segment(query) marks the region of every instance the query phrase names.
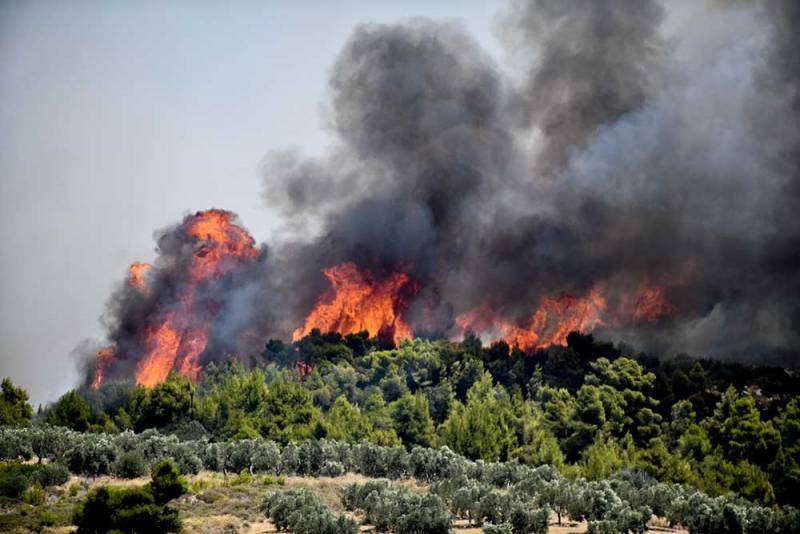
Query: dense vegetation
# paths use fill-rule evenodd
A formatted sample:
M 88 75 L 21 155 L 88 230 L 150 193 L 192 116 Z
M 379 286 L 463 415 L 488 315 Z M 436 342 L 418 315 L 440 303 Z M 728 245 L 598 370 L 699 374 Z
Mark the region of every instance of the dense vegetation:
M 199 384 L 176 375 L 151 390 L 120 382 L 104 384 L 99 390 L 71 391 L 32 418 L 25 393 L 4 381 L 0 418 L 5 424 L 33 428 L 1 431 L 0 444 L 3 459 L 45 458 L 76 473 L 142 476 L 157 459 L 173 458 L 186 474 L 203 468 L 236 473 L 242 471 L 336 476 L 345 472 L 395 479 L 411 476 L 434 486 L 424 499 L 388 482 L 346 495 L 344 505 L 403 533 L 404 510 L 426 510 L 427 531 L 433 532 L 453 516 L 484 525 L 493 532 L 538 532 L 549 510 L 574 518 L 585 517 L 594 531 L 640 530 L 653 512 L 698 532 L 721 532 L 735 525 L 751 525 L 747 531 L 791 531 L 798 519 L 795 508 L 800 498 L 800 383 L 792 371 L 679 357 L 665 362 L 572 333 L 567 347 L 553 347 L 527 355 L 501 342 L 485 347 L 471 334 L 460 343 L 414 339 L 396 348 L 364 335 L 312 334 L 293 344 L 271 341 L 262 355 L 247 366 L 234 362 L 208 365 Z M 318 512 L 314 528 L 348 528 L 341 517 Z M 284 496 L 265 501 L 265 512 L 285 509 Z M 312 499 L 299 494 L 290 497 L 310 509 L 319 509 Z M 68 427 L 78 432 L 66 433 L 51 426 Z

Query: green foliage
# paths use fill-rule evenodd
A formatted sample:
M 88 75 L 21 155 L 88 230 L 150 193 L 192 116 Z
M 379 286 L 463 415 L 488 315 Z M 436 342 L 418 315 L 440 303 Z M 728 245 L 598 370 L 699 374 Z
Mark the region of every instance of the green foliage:
M 130 479 L 139 477 L 146 474 L 148 469 L 147 462 L 143 454 L 140 450 L 133 450 L 122 453 L 116 460 L 112 468 L 112 472 L 118 477 Z
M 78 528 L 77 532 L 81 534 L 98 534 L 110 532 L 138 533 L 147 532 L 180 532 L 181 523 L 176 510 L 155 503 L 153 496 L 148 487 L 134 488 L 111 488 L 103 486 L 90 492 L 85 502 L 76 509 L 72 521 Z
M 55 463 L 50 463 L 39 466 L 39 467 L 36 473 L 36 479 L 43 487 L 58 486 L 66 483 L 69 479 L 69 470 L 63 464 Z
M 168 459 L 160 462 L 152 469 L 152 480 L 150 483 L 150 487 L 154 500 L 158 504 L 164 504 L 186 493 L 188 487 L 185 478 L 181 476 L 180 471 L 174 461 Z
M 195 386 L 190 380 L 176 373 L 171 373 L 166 380 L 151 389 L 138 386 L 131 397 L 130 412 L 136 429 L 141 431 L 150 428 L 167 428 L 188 420 L 194 416 L 194 408 Z
M 48 411 L 44 421 L 51 425 L 56 426 L 66 427 L 80 432 L 85 431 L 89 428 L 90 420 L 90 410 L 88 405 L 83 399 L 75 390 L 71 390 L 60 398 Z
M 517 441 L 513 426 L 514 414 L 510 399 L 503 386 L 493 387 L 491 374 L 486 373 L 469 389 L 466 406 L 457 400 L 448 418 L 441 426 L 440 433 L 442 442 L 458 453 L 473 459 L 483 459 L 487 461 L 507 460 Z
M 362 414 L 361 410 L 357 407 L 349 403 L 345 397 L 339 396 L 336 400 L 326 415 L 324 425 L 327 437 L 335 440 L 351 442 L 357 442 L 366 440 L 371 436 L 373 429 L 371 421 L 367 416 Z
M 21 498 L 26 491 L 33 486 L 38 487 L 37 493 L 45 487 L 64 484 L 69 478 L 69 474 L 64 466 L 57 464 L 26 464 L 16 461 L 0 463 L 0 495 L 13 498 Z
M 166 505 L 169 501 L 178 497 L 187 491 L 187 484 L 172 459 L 160 462 L 153 470 L 151 482 L 147 486 L 132 488 L 111 488 L 102 486 L 90 492 L 85 502 L 78 507 L 73 516 L 73 522 L 78 528 L 79 533 L 128 532 L 132 533 L 151 532 L 180 532 L 181 524 L 177 511 Z
M 362 484 L 354 484 L 345 488 L 342 495 L 342 502 L 347 510 L 363 510 L 366 515 L 366 521 L 374 526 L 380 531 L 390 530 L 398 534 L 418 534 L 422 533 L 445 534 L 450 532 L 452 518 L 442 499 L 437 495 L 428 493 L 422 494 L 413 493 L 404 486 L 391 484 L 385 480 L 377 480 Z
M 15 387 L 9 378 L 4 378 L 0 387 L 0 426 L 26 426 L 30 424 L 33 412 L 32 408 L 28 402 L 28 393 L 22 388 Z
M 272 521 L 278 529 L 291 531 L 296 534 L 357 534 L 359 530 L 356 522 L 342 515 L 337 514 L 328 509 L 317 496 L 306 490 L 301 489 L 270 493 L 264 500 L 261 509 Z
M 260 432 L 262 436 L 272 439 L 280 443 L 298 442 L 311 437 L 314 426 L 319 418 L 319 412 L 313 405 L 311 396 L 307 390 L 297 383 L 279 381 L 270 385 L 264 401 L 263 415 L 260 421 Z
M 407 447 L 420 446 L 429 446 L 433 443 L 434 433 L 433 423 L 430 417 L 427 399 L 424 395 L 412 395 L 407 393 L 390 405 L 390 411 L 396 434 Z

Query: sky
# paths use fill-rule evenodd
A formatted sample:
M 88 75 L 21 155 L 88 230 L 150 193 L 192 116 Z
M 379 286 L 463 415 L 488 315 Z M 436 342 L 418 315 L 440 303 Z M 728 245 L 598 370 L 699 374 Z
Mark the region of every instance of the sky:
M 0 4 L 0 327 L 0 373 L 28 390 L 34 405 L 53 400 L 79 382 L 73 351 L 83 339 L 103 339 L 100 317 L 112 288 L 123 280 L 129 263 L 136 260 L 146 261 L 154 257 L 153 231 L 178 221 L 186 213 L 215 206 L 234 210 L 258 242 L 267 240 L 275 224 L 262 199 L 261 163 L 269 150 L 297 147 L 310 154 L 321 152 L 329 141 L 322 119 L 329 69 L 356 24 L 372 22 L 401 22 L 416 16 L 459 22 L 487 51 L 499 57 L 500 47 L 495 36 L 496 17 L 505 3 L 496 1 L 370 2 L 365 0 L 330 3 L 305 1 L 237 2 L 54 2 L 7 1 Z

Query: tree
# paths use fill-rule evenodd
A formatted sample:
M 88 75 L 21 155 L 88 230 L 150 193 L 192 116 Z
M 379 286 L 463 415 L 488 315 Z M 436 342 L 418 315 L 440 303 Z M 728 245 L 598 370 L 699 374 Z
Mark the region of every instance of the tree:
M 270 385 L 266 396 L 259 428 L 261 435 L 269 439 L 285 444 L 291 441 L 298 442 L 311 437 L 315 423 L 319 420 L 319 413 L 313 405 L 310 393 L 299 384 L 292 382 L 277 381 Z
M 795 490 L 800 486 L 800 397 L 793 397 L 773 421 L 775 428 L 779 431 L 782 445 L 782 453 L 770 467 L 774 474 L 776 495 L 780 501 L 787 502 L 795 506 L 800 505 L 800 492 Z
M 181 524 L 177 511 L 165 505 L 171 500 L 185 493 L 187 486 L 174 463 L 170 460 L 161 463 L 154 469 L 152 482 L 144 487 L 124 488 L 111 488 L 102 486 L 90 492 L 85 502 L 78 507 L 73 516 L 73 522 L 78 528 L 78 533 L 97 534 L 109 532 L 137 533 L 146 532 L 180 532 Z
M 661 416 L 655 411 L 659 401 L 648 395 L 653 391 L 656 379 L 655 373 L 645 372 L 643 367 L 636 361 L 628 358 L 621 357 L 611 361 L 606 358 L 600 358 L 589 364 L 592 372 L 585 377 L 586 384 L 598 387 L 603 394 L 602 397 L 608 423 L 605 428 L 618 438 L 628 433 L 632 435 L 637 445 L 646 445 L 650 439 L 660 436 Z
M 179 469 L 173 460 L 168 459 L 161 462 L 153 468 L 150 489 L 157 504 L 165 504 L 171 500 L 179 497 L 187 491 L 187 483 L 184 477 L 182 477 Z
M 141 431 L 151 428 L 165 428 L 193 418 L 194 412 L 195 385 L 187 378 L 174 372 L 169 374 L 168 378 L 151 389 L 141 387 L 137 387 L 133 394 L 131 401 L 131 413 L 137 431 Z
M 770 422 L 763 422 L 753 399 L 748 395 L 740 396 L 731 385 L 726 391 L 716 408 L 713 417 L 708 423 L 709 434 L 713 443 L 720 446 L 726 458 L 734 462 L 746 461 L 765 468 L 773 461 L 780 447 L 781 436 Z
M 440 431 L 443 442 L 456 452 L 472 459 L 483 459 L 487 461 L 507 460 L 511 452 L 516 446 L 517 441 L 513 426 L 514 414 L 508 394 L 502 386 L 493 387 L 491 375 L 487 372 L 474 384 L 467 394 L 467 402 L 464 406 L 458 401 L 447 420 L 443 424 Z
M 0 398 L 0 426 L 29 426 L 33 413 L 32 408 L 28 402 L 28 393 L 23 389 L 14 386 L 10 378 L 4 378 L 2 382 Z
M 412 395 L 408 392 L 389 406 L 395 432 L 408 449 L 414 446 L 431 446 L 434 436 L 434 428 L 429 413 L 427 398 L 421 394 Z
M 336 399 L 330 410 L 326 415 L 324 425 L 327 437 L 335 440 L 351 442 L 359 442 L 368 439 L 372 432 L 372 425 L 368 417 L 362 414 L 359 408 L 349 403 L 345 397 L 341 396 Z
M 75 390 L 71 390 L 60 398 L 52 408 L 47 413 L 45 420 L 48 424 L 55 426 L 63 426 L 81 432 L 88 430 L 90 419 L 90 410 L 88 404 L 79 396 Z

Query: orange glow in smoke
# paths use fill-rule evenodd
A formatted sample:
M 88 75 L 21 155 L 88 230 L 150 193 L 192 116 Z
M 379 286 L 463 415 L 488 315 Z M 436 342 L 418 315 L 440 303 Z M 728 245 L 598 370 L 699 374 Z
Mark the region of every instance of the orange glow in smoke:
M 345 335 L 366 330 L 372 337 L 382 332 L 391 332 L 395 343 L 412 336 L 411 329 L 401 316 L 406 304 L 402 296 L 404 291 L 415 291 L 415 285 L 405 273 L 399 271 L 379 281 L 368 274 L 362 272 L 352 263 L 347 263 L 325 269 L 322 272 L 331 284 L 331 290 L 320 298 L 304 322 L 304 326 L 295 330 L 292 337 L 295 341 L 310 333 L 315 327 L 324 333 L 335 332 Z
M 151 264 L 140 262 L 133 262 L 129 268 L 129 275 L 128 280 L 130 285 L 145 293 L 147 292 L 147 274 L 152 268 Z
M 524 321 L 518 322 L 498 317 L 487 304 L 459 315 L 456 319 L 456 323 L 463 332 L 468 329 L 480 333 L 487 333 L 525 350 L 541 348 L 551 345 L 566 345 L 567 335 L 573 331 L 586 332 L 603 323 L 602 318 L 607 306 L 605 299 L 598 291 L 592 290 L 582 297 L 565 294 L 556 297 L 546 296 L 541 298 L 539 305 L 532 315 Z
M 177 295 L 174 302 L 170 301 L 167 309 L 156 309 L 147 320 L 147 325 L 138 332 L 139 344 L 143 353 L 138 360 L 136 371 L 136 383 L 149 388 L 165 380 L 171 371 L 175 371 L 193 380 L 198 380 L 202 369 L 200 358 L 208 342 L 208 330 L 217 311 L 212 301 L 197 298 L 199 286 L 207 282 L 224 276 L 243 263 L 255 260 L 258 254 L 254 241 L 244 229 L 232 222 L 233 214 L 223 210 L 214 209 L 200 212 L 186 218 L 179 229 L 194 247 L 187 270 L 188 275 L 176 289 Z M 131 265 L 129 272 L 129 283 L 149 296 L 148 278 L 159 274 L 151 265 L 137 262 Z M 113 362 L 114 349 L 110 348 L 108 353 L 98 354 L 97 370 L 92 385 L 95 389 L 102 384 L 107 370 Z
M 97 351 L 96 355 L 97 359 L 93 379 L 91 386 L 92 390 L 97 390 L 104 381 L 106 371 L 111 362 L 115 352 L 113 347 L 106 347 Z

